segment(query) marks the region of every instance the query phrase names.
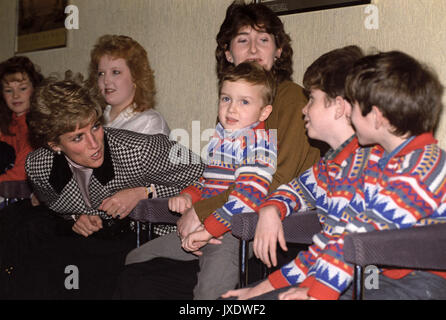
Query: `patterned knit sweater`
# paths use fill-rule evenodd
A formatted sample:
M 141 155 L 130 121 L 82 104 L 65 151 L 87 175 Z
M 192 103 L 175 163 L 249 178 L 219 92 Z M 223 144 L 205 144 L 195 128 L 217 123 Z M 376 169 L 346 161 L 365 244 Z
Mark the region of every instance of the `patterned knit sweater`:
M 424 134 L 415 138 L 384 164 L 380 160 L 386 156 L 384 151 L 379 145 L 372 148 L 354 148 L 354 139 L 332 160 L 323 158 L 319 164 L 270 195 L 262 207 L 271 204 L 278 206 L 283 218 L 296 211 L 310 207 L 316 207 L 321 213 L 320 220 L 323 227 L 321 232 L 315 235 L 309 250 L 300 252 L 296 259 L 270 275 L 269 280 L 274 287 L 278 288 L 295 284 L 309 288 L 308 295 L 320 299 L 337 299 L 349 286 L 353 279 L 353 266 L 344 261 L 343 250 L 344 238 L 347 233 L 406 228 L 421 225 L 446 221 L 444 206 L 446 195 L 446 153 L 436 145 L 436 141 L 431 134 Z M 397 279 L 409 274 L 411 270 L 383 270 L 386 276 Z M 446 272 L 435 273 L 446 278 Z
M 273 130 L 265 131 L 263 122 L 258 122 L 248 127 L 228 134 L 220 124 L 217 125 L 215 133 L 208 146 L 208 162 L 201 179 L 181 192 L 191 195 L 193 204 L 201 199 L 209 198 L 214 196 L 234 185 L 234 189 L 230 194 L 228 201 L 209 216 L 204 222 L 205 229 L 216 238 L 220 236 L 231 229 L 232 215 L 247 212 L 255 212 L 266 196 L 276 168 L 277 150 L 276 136 Z

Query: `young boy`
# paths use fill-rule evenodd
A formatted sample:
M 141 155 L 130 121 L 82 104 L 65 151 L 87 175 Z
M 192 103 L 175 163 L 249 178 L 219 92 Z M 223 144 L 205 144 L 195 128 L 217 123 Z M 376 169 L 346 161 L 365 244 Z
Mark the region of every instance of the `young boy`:
M 370 148 L 370 154 L 363 169 L 344 163 L 346 167 L 362 171 L 354 187 L 356 191 L 353 200 L 339 210 L 329 206 L 327 211 L 321 210 L 323 230 L 314 237 L 314 244 L 306 251 L 300 253 L 296 259 L 270 275 L 267 279 L 254 287 L 226 293 L 225 297 L 234 296 L 249 298 L 261 295 L 265 298 L 294 299 L 326 299 L 349 298 L 353 272 L 352 266 L 343 260 L 343 240 L 346 234 L 353 232 L 367 232 L 377 230 L 405 228 L 434 222 L 443 213 L 439 209 L 446 196 L 446 171 L 445 152 L 438 147 L 432 133 L 436 125 L 442 105 L 441 100 L 443 89 L 436 76 L 412 58 L 401 52 L 388 52 L 365 57 L 359 60 L 351 70 L 346 80 L 346 97 L 353 105 L 350 118 L 362 145 L 376 145 Z M 365 291 L 365 299 L 446 299 L 446 273 L 393 269 L 382 271 L 379 281 L 379 289 Z M 299 181 L 293 181 L 269 196 L 262 209 L 280 212 L 282 217 L 300 208 L 291 204 L 293 198 L 302 205 L 308 198 L 305 190 L 298 193 Z M 339 175 L 332 175 L 339 187 L 344 184 L 339 182 Z M 325 201 L 326 196 L 316 198 L 316 208 L 320 198 Z M 320 181 L 319 185 L 324 186 L 326 181 Z
M 227 233 L 231 228 L 232 216 L 243 212 L 254 212 L 266 196 L 276 168 L 277 146 L 275 133 L 264 130 L 264 122 L 272 111 L 272 102 L 275 96 L 276 86 L 274 78 L 270 72 L 265 70 L 255 62 L 246 62 L 229 69 L 219 83 L 219 100 L 218 113 L 219 121 L 215 133 L 208 146 L 208 163 L 201 179 L 196 183 L 183 190 L 180 195 L 169 199 L 169 209 L 181 213 L 198 200 L 212 197 L 229 188 L 232 189 L 228 201 L 209 216 L 198 229 L 180 242 L 176 234 L 169 234 L 146 243 L 143 250 L 128 255 L 126 261 L 140 259 L 146 261 L 159 257 L 185 261 L 199 259 L 200 270 L 197 283 L 193 291 L 194 299 L 215 299 L 228 290 L 235 287 L 238 281 L 238 239 Z M 220 244 L 203 246 L 209 242 Z M 224 234 L 220 242 L 215 240 Z M 185 252 L 182 247 L 189 251 Z
M 201 227 L 182 240 L 182 246 L 186 251 L 195 252 L 212 238 L 218 238 L 231 229 L 231 221 L 234 214 L 246 212 L 254 212 L 266 196 L 276 167 L 276 160 L 277 154 L 275 136 L 264 130 L 264 122 L 272 111 L 272 102 L 274 98 L 275 84 L 273 77 L 259 65 L 255 63 L 242 63 L 227 73 L 220 82 L 219 93 L 218 123 L 214 136 L 209 143 L 208 152 L 208 164 L 200 181 L 183 190 L 180 195 L 169 199 L 169 210 L 180 212 L 191 207 L 193 203 L 202 199 L 211 197 L 223 191 L 232 185 L 236 185 L 224 206 L 218 209 L 206 219 Z

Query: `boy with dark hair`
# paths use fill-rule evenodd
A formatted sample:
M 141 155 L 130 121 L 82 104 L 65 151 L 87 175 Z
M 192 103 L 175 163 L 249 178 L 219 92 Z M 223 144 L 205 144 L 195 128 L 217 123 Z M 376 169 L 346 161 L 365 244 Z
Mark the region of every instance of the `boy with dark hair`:
M 245 299 L 254 297 L 286 299 L 329 299 L 348 298 L 353 276 L 353 266 L 344 261 L 343 250 L 344 238 L 347 233 L 403 228 L 437 222 L 443 213 L 441 209 L 446 197 L 446 153 L 437 146 L 432 134 L 442 107 L 441 98 L 443 90 L 436 76 L 412 58 L 400 52 L 389 52 L 366 57 L 357 61 L 346 78 L 346 97 L 352 103 L 351 120 L 356 130 L 359 142 L 364 145 L 378 144 L 368 149 L 370 154 L 361 165 L 345 160 L 341 166 L 357 173 L 357 181 L 353 184 L 337 171 L 327 170 L 327 180 L 313 180 L 310 172 L 304 174 L 287 185 L 279 187 L 262 206 L 264 211 L 269 210 L 284 217 L 302 208 L 316 207 L 322 215 L 323 230 L 314 236 L 314 244 L 306 251 L 300 253 L 296 259 L 270 275 L 268 279 L 253 287 L 227 293 L 224 297 L 236 296 Z M 365 299 L 446 299 L 446 272 L 431 272 L 395 269 L 383 270 L 379 280 L 379 289 L 365 291 Z M 353 193 L 350 201 L 346 201 L 345 194 Z

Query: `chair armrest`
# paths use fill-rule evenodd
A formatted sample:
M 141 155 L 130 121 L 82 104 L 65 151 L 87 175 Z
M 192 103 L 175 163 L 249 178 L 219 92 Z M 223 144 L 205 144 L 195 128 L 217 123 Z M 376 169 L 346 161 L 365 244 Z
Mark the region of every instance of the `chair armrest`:
M 129 215 L 130 218 L 136 221 L 145 223 L 164 224 L 176 224 L 176 223 L 180 216 L 179 214 L 172 212 L 168 209 L 168 198 L 156 198 L 154 199 L 144 199 L 139 202 Z
M 321 228 L 316 211 L 312 210 L 310 211 L 300 212 L 285 218 L 283 221 L 283 227 L 286 241 L 292 243 L 311 244 L 313 235 L 321 230 Z M 232 219 L 232 234 L 236 237 L 242 240 L 250 240 L 254 238 L 256 226 L 258 219 L 258 214 L 254 213 L 245 213 L 234 215 Z
M 31 190 L 27 182 L 25 181 L 2 181 L 4 182 L 0 182 L 0 196 L 11 199 L 14 198 L 29 198 L 31 194 Z
M 313 244 L 313 236 L 321 231 L 321 225 L 319 221 L 318 215 L 316 210 L 309 210 L 302 212 L 294 213 L 292 216 L 286 217 L 283 221 L 284 232 L 286 241 L 291 243 L 306 244 Z
M 423 226 L 397 230 L 389 230 L 350 234 L 345 237 L 344 242 L 344 255 L 346 261 L 361 266 L 374 265 L 400 267 L 403 268 L 437 270 L 446 270 L 446 224 L 439 224 L 435 225 Z

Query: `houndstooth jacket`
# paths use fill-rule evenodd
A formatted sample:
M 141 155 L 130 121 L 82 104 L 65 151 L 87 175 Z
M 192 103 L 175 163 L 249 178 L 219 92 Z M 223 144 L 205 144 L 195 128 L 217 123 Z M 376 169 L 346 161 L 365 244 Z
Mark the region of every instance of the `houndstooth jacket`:
M 120 129 L 104 128 L 104 163 L 99 167 L 94 169 L 90 180 L 89 189 L 91 207 L 87 206 L 82 197 L 81 192 L 64 155 L 58 155 L 46 148 L 37 149 L 28 155 L 25 168 L 34 191 L 40 200 L 44 202 L 52 210 L 60 214 L 67 219 L 71 219 L 71 215 L 98 215 L 106 219 L 111 218 L 102 211 L 97 210 L 103 200 L 121 190 L 144 186 L 156 185 L 156 192 L 158 197 L 169 197 L 177 194 L 184 188 L 199 178 L 204 170 L 204 165 L 199 157 L 184 147 L 161 134 L 153 135 L 147 135 Z

